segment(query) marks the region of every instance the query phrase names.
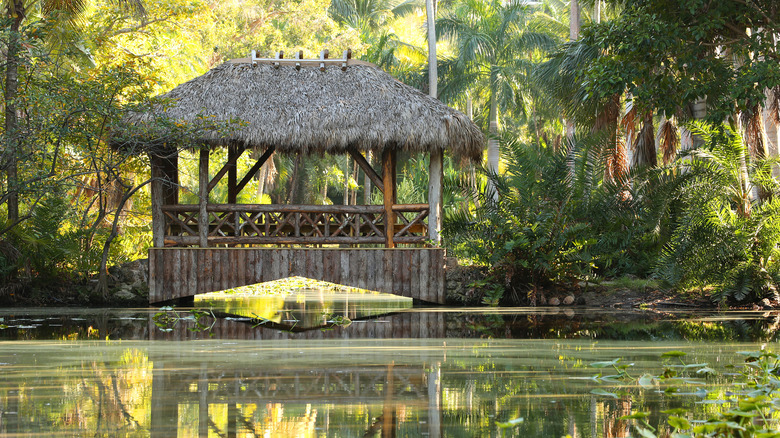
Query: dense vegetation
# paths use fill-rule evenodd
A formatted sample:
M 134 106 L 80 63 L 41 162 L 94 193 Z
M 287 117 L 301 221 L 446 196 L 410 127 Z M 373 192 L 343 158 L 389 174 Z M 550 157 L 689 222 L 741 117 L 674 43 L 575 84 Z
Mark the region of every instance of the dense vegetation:
M 436 7 L 438 98 L 468 114 L 489 136 L 484 167 L 445 159 L 445 245 L 462 260 L 489 267 L 489 278 L 477 286 L 486 303 L 537 304 L 551 289 L 576 287 L 576 283 L 628 275 L 659 280 L 673 290 L 709 289 L 714 300 L 724 303 L 776 300 L 780 279 L 777 163 L 780 81 L 777 44 L 780 14 L 774 1 L 639 0 L 511 2 L 494 0 L 441 0 Z M 109 148 L 110 129 L 126 110 L 150 105 L 154 96 L 225 61 L 251 52 L 302 51 L 313 57 L 322 47 L 338 53 L 350 46 L 360 58 L 376 63 L 407 84 L 428 91 L 425 4 L 418 0 L 296 0 L 48 1 L 8 0 L 2 3 L 3 132 L 0 153 L 0 300 L 12 296 L 30 302 L 56 301 L 61 285 L 84 285 L 101 273 L 101 282 L 82 290 L 92 301 L 110 296 L 105 280 L 107 266 L 143 257 L 150 240 L 148 161 Z M 359 203 L 371 201 L 355 163 L 345 156 L 306 158 L 278 155 L 258 173 L 246 202 Z M 402 202 L 424 202 L 427 179 L 425 158 L 403 156 L 399 193 Z M 183 199 L 197 182 L 194 160 L 182 160 Z M 250 167 L 249 156 L 239 166 Z

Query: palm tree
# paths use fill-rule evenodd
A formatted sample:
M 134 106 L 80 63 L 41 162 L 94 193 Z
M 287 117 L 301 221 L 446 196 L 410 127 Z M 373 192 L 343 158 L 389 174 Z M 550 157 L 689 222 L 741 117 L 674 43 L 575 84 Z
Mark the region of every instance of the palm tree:
M 360 34 L 360 39 L 368 45 L 367 53 L 362 58 L 387 70 L 408 69 L 399 58 L 399 51 L 420 59 L 424 58 L 424 52 L 419 48 L 400 39 L 390 27 L 398 17 L 405 17 L 423 7 L 423 0 L 333 0 L 328 10 L 329 14 L 334 21 L 356 31 Z
M 86 9 L 87 1 L 81 0 L 4 0 L 2 6 L 8 26 L 7 31 L 8 36 L 6 60 L 4 105 L 5 103 L 5 129 L 4 138 L 5 148 L 3 152 L 2 163 L 6 170 L 8 189 L 6 199 L 9 226 L 16 224 L 19 220 L 19 195 L 18 162 L 22 149 L 22 138 L 19 127 L 17 99 L 19 88 L 18 79 L 21 60 L 21 53 L 22 43 L 20 31 L 25 20 L 30 17 L 52 18 L 61 21 L 61 25 L 74 27 L 79 16 Z M 142 0 L 114 0 L 119 4 L 140 14 L 144 11 Z
M 534 54 L 541 50 L 547 50 L 554 46 L 555 40 L 546 33 L 533 31 L 528 27 L 535 7 L 525 1 L 511 0 L 507 2 L 499 0 L 458 0 L 436 24 L 441 36 L 452 40 L 457 58 L 451 62 L 450 70 L 459 73 L 448 76 L 449 83 L 442 85 L 451 93 L 473 90 L 475 95 L 482 94 L 487 102 L 490 137 L 488 143 L 488 171 L 498 172 L 499 143 L 497 138 L 500 112 L 519 111 L 524 112 L 523 92 L 527 90 Z

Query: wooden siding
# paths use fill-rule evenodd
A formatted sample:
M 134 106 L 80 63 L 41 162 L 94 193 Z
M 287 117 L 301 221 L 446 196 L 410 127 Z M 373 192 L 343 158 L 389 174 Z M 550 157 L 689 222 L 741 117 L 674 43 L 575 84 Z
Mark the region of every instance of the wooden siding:
M 374 249 L 263 248 L 152 248 L 149 252 L 149 303 L 154 303 L 247 285 L 297 276 L 414 298 L 426 302 L 443 304 L 445 297 L 444 259 L 446 250 L 440 248 Z

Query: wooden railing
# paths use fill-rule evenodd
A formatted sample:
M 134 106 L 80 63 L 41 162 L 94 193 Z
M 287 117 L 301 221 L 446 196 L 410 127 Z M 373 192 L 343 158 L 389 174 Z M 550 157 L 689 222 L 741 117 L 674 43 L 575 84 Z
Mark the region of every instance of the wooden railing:
M 352 245 L 385 243 L 385 211 L 382 205 L 360 205 L 354 206 L 332 205 L 280 205 L 258 204 L 209 204 L 206 209 L 208 214 L 208 245 L 303 244 L 348 244 Z M 168 205 L 162 207 L 165 220 L 165 245 L 190 246 L 199 244 L 199 205 Z M 429 204 L 401 204 L 392 206 L 395 217 L 393 241 L 397 244 L 422 244 L 428 239 L 426 219 L 429 211 Z

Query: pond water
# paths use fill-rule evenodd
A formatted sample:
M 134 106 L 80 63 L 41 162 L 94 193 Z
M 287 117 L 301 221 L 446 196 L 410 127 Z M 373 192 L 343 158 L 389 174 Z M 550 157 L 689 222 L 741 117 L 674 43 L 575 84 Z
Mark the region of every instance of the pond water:
M 629 437 L 629 423 L 619 417 L 637 411 L 653 412 L 647 422 L 668 432 L 661 410 L 683 406 L 693 418 L 704 418 L 719 406 L 707 401 L 726 395 L 728 378 L 745 363 L 737 351 L 776 347 L 777 313 L 678 313 L 614 311 L 591 309 L 488 309 L 412 308 L 409 301 L 363 294 L 347 296 L 311 291 L 281 297 L 222 301 L 214 297 L 197 300 L 194 308 L 136 309 L 3 309 L 0 317 L 0 436 L 90 436 L 439 437 L 515 436 L 532 437 Z M 588 364 L 620 357 L 634 375 L 661 373 L 665 360 L 680 365 L 680 358 L 661 359 L 661 353 L 673 350 L 686 352 L 685 363 L 708 364 L 715 374 L 680 383 L 677 394 L 665 394 L 662 387 L 593 380 L 599 371 Z M 518 423 L 506 428 L 497 427 L 497 421 Z

